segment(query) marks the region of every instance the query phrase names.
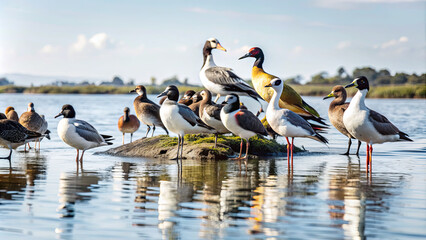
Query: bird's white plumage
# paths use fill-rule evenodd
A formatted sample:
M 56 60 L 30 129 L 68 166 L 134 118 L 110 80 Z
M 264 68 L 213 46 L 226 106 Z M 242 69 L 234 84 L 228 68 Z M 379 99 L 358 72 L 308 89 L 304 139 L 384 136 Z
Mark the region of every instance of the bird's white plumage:
M 239 125 L 235 116 L 240 110 L 238 109 L 232 112 L 228 113 L 225 112 L 223 107 L 221 113 L 221 119 L 223 123 L 224 126 L 231 132 L 235 135 L 242 137 L 240 138 L 248 139 L 256 135 L 256 133 L 252 131 L 247 130 L 239 126 Z
M 378 132 L 369 118 L 370 116 L 370 110 L 365 104 L 365 98 L 368 92 L 368 89 L 358 90 L 358 91 L 351 101 L 348 108 L 345 111 L 343 117 L 343 122 L 348 132 L 358 140 L 372 144 L 398 141 L 400 138 L 399 134 L 388 135 L 384 135 Z
M 211 116 L 207 113 L 205 109 L 203 109 L 203 113 L 201 117 L 202 121 L 206 123 L 208 126 L 212 127 L 217 130 L 218 133 L 228 133 L 229 131 L 224 125 L 222 121 L 218 120 L 212 116 Z
M 160 116 L 163 123 L 168 130 L 176 134 L 181 135 L 189 134 L 208 133 L 212 133 L 214 132 L 204 127 L 200 127 L 197 123 L 193 126 L 181 115 L 179 111 L 179 107 L 187 107 L 181 104 L 180 104 L 168 99 L 166 99 L 161 106 L 160 111 Z M 191 111 L 189 111 L 189 114 L 195 114 Z M 194 116 L 197 118 L 199 117 Z
M 96 132 L 92 132 L 91 134 L 95 134 L 99 136 L 102 141 L 88 141 L 77 133 L 77 129 L 76 129 L 80 123 L 76 122 L 76 118 L 64 118 L 59 121 L 57 129 L 58 134 L 62 141 L 63 141 L 67 144 L 79 150 L 86 150 L 97 147 L 107 145 L 107 144 L 99 134 L 96 130 Z M 85 123 L 84 121 L 80 120 L 78 121 Z
M 278 96 L 281 96 L 283 89 L 283 83 L 280 79 L 276 79 L 271 81 L 272 88 L 274 89 L 274 92 L 270 102 L 269 102 L 266 113 L 266 117 L 267 121 L 273 130 L 282 136 L 287 137 L 311 137 L 314 135 L 314 131 L 311 129 L 306 129 L 302 127 L 302 124 L 307 125 L 307 124 L 303 124 L 307 121 L 290 110 L 286 109 L 279 108 L 279 100 Z M 280 81 L 280 84 L 276 86 L 274 84 L 278 81 Z M 290 121 L 289 117 L 293 117 L 293 121 Z M 295 124 L 295 123 L 299 122 L 299 125 Z

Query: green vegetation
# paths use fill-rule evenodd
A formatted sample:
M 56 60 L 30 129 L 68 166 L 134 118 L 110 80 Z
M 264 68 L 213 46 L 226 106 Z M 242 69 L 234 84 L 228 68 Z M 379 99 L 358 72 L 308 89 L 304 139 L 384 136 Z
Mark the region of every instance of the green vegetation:
M 398 85 L 378 86 L 372 87 L 369 92 L 368 95 L 369 98 L 426 98 L 426 84 L 420 85 Z M 334 85 L 291 85 L 300 95 L 309 96 L 325 96 L 329 94 Z M 355 87 L 347 89 L 349 95 L 351 96 L 355 94 L 357 90 Z
M 343 67 L 340 67 L 334 76 L 329 76 L 329 74 L 324 71 L 312 76 L 311 80 L 306 84 L 309 85 L 311 84 L 316 85 L 342 85 L 346 84 L 350 82 L 355 78 L 361 76 L 365 76 L 369 81 L 370 85 L 374 86 L 385 85 L 401 85 L 408 84 L 415 85 L 419 84 L 424 85 L 426 84 L 426 74 L 424 73 L 419 76 L 415 74 L 395 73 L 395 75 L 391 75 L 390 71 L 386 69 L 377 70 L 371 67 L 367 67 L 355 68 L 352 73 L 352 77 Z M 294 81 L 293 79 L 289 79 L 290 81 Z
M 249 153 L 256 155 L 276 155 L 281 153 L 286 153 L 286 145 L 280 144 L 274 140 L 262 137 L 256 136 L 250 138 L 250 146 Z M 195 145 L 205 143 L 214 143 L 214 135 L 198 134 L 189 134 L 185 136 L 185 143 Z M 235 152 L 239 152 L 240 148 L 241 139 L 236 136 L 225 136 L 221 135 L 218 139 L 218 144 L 222 144 L 228 146 Z M 172 137 L 163 136 L 161 139 L 161 146 L 165 147 L 174 146 L 178 144 L 178 138 L 176 137 L 172 138 Z M 294 152 L 304 151 L 296 146 Z M 224 152 L 227 150 L 220 147 L 217 149 L 222 152 Z M 243 150 L 245 150 L 245 145 Z

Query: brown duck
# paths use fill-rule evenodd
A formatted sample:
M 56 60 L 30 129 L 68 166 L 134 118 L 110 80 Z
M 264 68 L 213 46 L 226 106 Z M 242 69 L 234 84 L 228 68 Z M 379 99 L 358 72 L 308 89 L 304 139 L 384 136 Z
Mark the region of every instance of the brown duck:
M 345 102 L 347 98 L 347 94 L 345 89 L 342 85 L 334 86 L 330 94 L 323 98 L 325 99 L 333 97 L 335 98 L 330 104 L 328 112 L 328 116 L 330 121 L 335 128 L 344 135 L 348 137 L 349 139 L 347 152 L 342 155 L 349 155 L 351 144 L 351 139 L 355 138 L 349 133 L 344 125 L 343 120 L 343 115 L 345 111 L 349 106 L 349 102 Z M 359 150 L 361 145 L 361 141 L 358 141 L 358 145 L 356 155 L 359 156 Z
M 167 134 L 169 134 L 167 129 L 164 126 L 161 119 L 159 114 L 160 106 L 155 103 L 147 98 L 146 89 L 143 85 L 139 85 L 134 89 L 129 92 L 136 92 L 139 96 L 135 98 L 134 102 L 133 102 L 137 118 L 144 124 L 147 125 L 147 130 L 145 138 L 146 137 L 151 129 L 151 125 L 153 128 L 151 137 L 153 136 L 157 125 L 163 128 Z

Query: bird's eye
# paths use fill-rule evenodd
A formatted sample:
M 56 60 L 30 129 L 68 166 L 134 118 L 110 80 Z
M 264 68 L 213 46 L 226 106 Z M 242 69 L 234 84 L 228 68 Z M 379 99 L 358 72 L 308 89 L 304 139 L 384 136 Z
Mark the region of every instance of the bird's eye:
M 277 80 L 275 83 L 276 87 L 277 86 L 281 84 L 281 80 Z

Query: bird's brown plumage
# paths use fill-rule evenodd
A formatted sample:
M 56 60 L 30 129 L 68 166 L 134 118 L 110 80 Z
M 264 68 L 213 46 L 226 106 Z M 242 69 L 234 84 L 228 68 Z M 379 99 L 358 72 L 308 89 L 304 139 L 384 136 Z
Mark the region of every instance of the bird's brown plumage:
M 7 119 L 13 120 L 15 121 L 19 121 L 19 117 L 17 113 L 13 107 L 10 106 L 6 108 L 5 112 Z

